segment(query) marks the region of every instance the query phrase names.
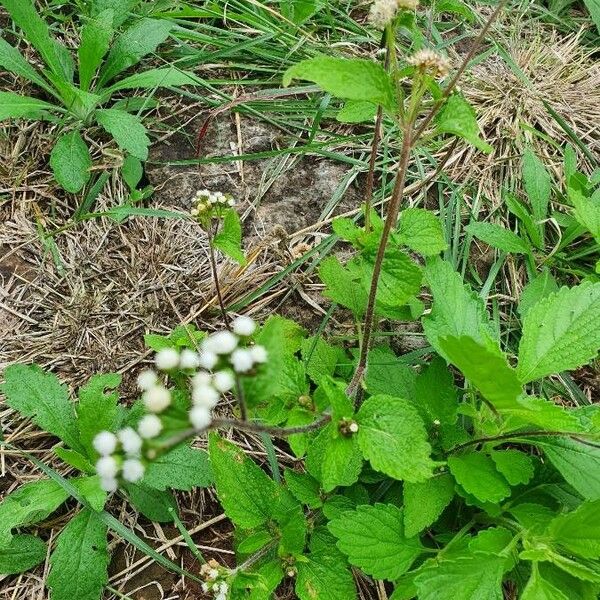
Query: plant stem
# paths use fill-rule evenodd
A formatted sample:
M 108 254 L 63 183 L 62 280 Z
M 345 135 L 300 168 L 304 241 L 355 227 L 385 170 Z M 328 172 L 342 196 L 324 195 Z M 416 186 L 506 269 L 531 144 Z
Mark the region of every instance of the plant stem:
M 227 314 L 221 290 L 217 268 L 214 248 L 213 243 L 214 236 L 210 224 L 206 229 L 209 245 L 209 256 L 212 275 L 223 321 L 226 328 L 230 331 L 230 325 L 229 318 Z
M 240 377 L 236 373 L 235 377 L 236 387 L 236 395 L 238 403 L 240 410 L 240 414 L 242 421 L 248 421 L 248 412 L 242 385 Z

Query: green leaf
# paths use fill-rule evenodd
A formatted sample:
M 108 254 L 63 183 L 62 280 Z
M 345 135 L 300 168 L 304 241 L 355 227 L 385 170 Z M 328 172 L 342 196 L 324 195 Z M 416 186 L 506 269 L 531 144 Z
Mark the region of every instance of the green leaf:
M 441 474 L 420 483 L 404 482 L 404 523 L 406 537 L 413 537 L 434 523 L 440 516 L 444 510 L 448 506 L 455 494 L 455 486 L 453 478 L 448 474 Z
M 29 417 L 42 429 L 60 438 L 73 449 L 80 450 L 78 431 L 76 423 L 74 408 L 69 399 L 68 390 L 53 374 L 45 373 L 37 365 L 13 365 L 4 370 L 5 382 L 1 387 L 2 392 L 6 395 L 6 404 L 24 416 Z
M 243 528 L 255 528 L 267 522 L 272 514 L 277 491 L 276 483 L 265 474 L 253 461 L 249 459 L 241 449 L 212 433 L 209 440 L 209 453 L 218 497 L 228 517 L 237 525 Z
M 540 226 L 535 222 L 528 209 L 516 198 L 512 194 L 507 194 L 505 198 L 506 205 L 509 211 L 516 216 L 524 227 L 527 234 L 534 245 L 539 249 L 544 249 L 544 240 Z
M 300 25 L 309 19 L 321 6 L 321 0 L 287 0 L 280 3 L 282 15 L 287 19 L 296 24 Z
M 356 437 L 354 435 L 347 437 L 340 434 L 337 430 L 337 424 L 331 423 L 322 429 L 309 447 L 306 465 L 309 473 L 321 481 L 324 492 L 329 492 L 339 486 L 349 486 L 357 482 L 363 465 L 363 461 Z
M 95 112 L 98 123 L 113 137 L 120 148 L 137 158 L 144 161 L 148 156 L 148 147 L 150 143 L 146 130 L 139 117 L 118 109 L 101 109 Z
M 121 25 L 129 16 L 129 15 L 139 3 L 141 0 L 93 0 L 89 8 L 91 16 L 94 17 L 109 9 L 113 11 L 113 24 L 115 28 Z
M 225 213 L 220 231 L 215 236 L 213 240 L 214 247 L 218 249 L 241 265 L 246 264 L 246 260 L 242 250 L 242 235 L 240 218 L 235 209 L 229 209 Z
M 12 536 L 11 530 L 15 528 L 36 523 L 43 520 L 56 510 L 68 497 L 68 493 L 63 490 L 59 484 L 52 480 L 43 479 L 24 485 L 5 497 L 0 504 L 0 548 L 5 547 L 11 543 Z
M 8 71 L 25 78 L 44 89 L 48 86 L 45 81 L 40 75 L 27 61 L 18 50 L 9 44 L 0 36 L 0 67 Z
M 529 148 L 525 150 L 523 158 L 523 180 L 525 189 L 532 208 L 533 217 L 535 221 L 541 221 L 546 218 L 551 194 L 551 179 L 549 174 L 544 165 L 536 155 Z
M 338 538 L 337 546 L 348 558 L 350 564 L 359 567 L 367 574 L 379 579 L 393 581 L 409 569 L 412 564 L 422 551 L 422 546 L 418 538 L 408 539 L 404 532 L 402 511 L 395 505 L 376 504 L 372 506 L 368 505 L 358 507 L 355 511 L 345 513 L 340 518 L 332 520 L 328 525 L 329 530 Z
M 600 244 L 600 196 L 596 193 L 590 199 L 577 190 L 569 188 L 569 198 L 574 207 L 574 215 L 577 221 L 591 233 L 596 242 Z
M 372 122 L 376 115 L 377 111 L 377 105 L 368 101 L 347 100 L 342 108 L 337 112 L 336 118 L 339 122 L 346 123 L 355 123 Z
M 18 535 L 13 537 L 9 545 L 5 547 L 0 547 L 0 574 L 5 575 L 22 573 L 36 566 L 45 560 L 47 552 L 46 544 L 38 537 L 30 535 Z
M 107 9 L 88 21 L 81 30 L 81 39 L 78 52 L 79 60 L 79 78 L 80 86 L 83 90 L 88 91 L 95 74 L 101 63 L 103 58 L 110 48 L 110 43 L 114 32 L 113 27 L 114 13 L 112 9 Z
M 367 371 L 365 379 L 366 388 L 370 395 L 384 394 L 390 396 L 394 395 L 410 399 L 415 396 L 416 372 L 405 363 L 388 347 L 376 347 L 368 352 Z
M 533 478 L 534 472 L 534 465 L 530 456 L 516 449 L 508 449 L 491 452 L 491 457 L 495 464 L 497 470 L 501 473 L 511 486 L 526 484 Z
M 26 38 L 38 51 L 52 72 L 66 82 L 72 80 L 74 69 L 73 61 L 66 47 L 61 45 L 58 41 L 51 37 L 49 28 L 35 9 L 33 0 L 0 0 L 0 4 L 7 9 L 14 23 L 22 30 Z M 0 106 L 3 104 L 0 99 Z
M 570 557 L 561 555 L 553 551 L 549 551 L 547 558 L 560 569 L 572 576 L 582 580 L 596 583 L 600 583 L 600 566 L 596 561 L 592 561 L 580 558 L 576 560 Z
M 570 600 L 561 590 L 557 588 L 550 582 L 546 580 L 540 575 L 537 563 L 534 563 L 532 567 L 531 575 L 526 586 L 523 590 L 520 600 Z
M 109 54 L 101 71 L 98 86 L 102 87 L 117 75 L 127 69 L 136 64 L 145 56 L 155 51 L 167 38 L 174 24 L 165 19 L 157 19 L 143 18 L 137 21 L 115 39 Z
M 470 234 L 491 246 L 505 252 L 519 254 L 526 254 L 530 251 L 529 243 L 511 231 L 499 225 L 491 223 L 473 222 L 465 228 Z
M 463 283 L 461 276 L 454 270 L 451 264 L 440 259 L 428 261 L 425 273 L 425 277 L 430 287 L 434 300 L 431 314 L 422 319 L 423 325 L 427 338 L 438 353 L 447 358 L 441 350 L 439 341 L 441 337 L 452 336 L 457 337 L 468 336 L 490 349 L 497 348 L 496 336 L 489 319 L 482 299 Z
M 176 87 L 188 85 L 198 85 L 201 80 L 192 71 L 183 71 L 173 67 L 161 67 L 163 68 L 150 69 L 143 72 L 134 74 L 118 81 L 103 92 L 108 96 L 118 91 L 126 89 L 153 89 L 169 87 Z
M 143 176 L 143 167 L 140 160 L 132 156 L 128 155 L 125 159 L 121 168 L 121 173 L 123 178 L 131 193 L 135 191 Z
M 98 600 L 104 587 L 108 582 L 108 570 L 109 556 L 107 546 L 107 527 L 96 513 L 85 508 L 65 527 L 58 537 L 56 546 L 50 558 L 51 568 L 47 583 L 52 592 L 52 600 Z
M 479 135 L 479 127 L 474 110 L 461 94 L 455 93 L 449 97 L 436 118 L 436 134 L 452 134 L 463 138 L 481 151 L 488 153 L 493 150 L 492 146 L 483 141 Z
M 273 512 L 273 518 L 277 524 L 277 530 L 280 536 L 279 543 L 278 552 L 280 556 L 298 556 L 302 554 L 305 546 L 308 527 L 307 521 L 302 506 L 294 496 L 286 490 L 280 489 L 278 501 Z
M 0 121 L 12 118 L 24 118 L 34 120 L 39 120 L 43 119 L 46 111 L 51 111 L 56 110 L 56 107 L 46 102 L 31 97 L 19 95 L 12 92 L 0 92 Z
M 505 479 L 497 470 L 493 461 L 487 455 L 477 452 L 473 452 L 459 456 L 449 456 L 448 465 L 452 474 L 465 491 L 483 502 L 498 503 L 510 495 L 511 491 Z
M 523 289 L 519 300 L 518 311 L 523 319 L 531 309 L 539 302 L 550 295 L 559 291 L 559 287 L 555 279 L 547 268 L 543 272 L 529 282 Z
M 522 382 L 526 383 L 556 372 L 574 369 L 585 364 L 597 356 L 600 345 L 600 327 L 596 326 L 600 318 L 600 284 L 586 282 L 572 288 L 564 288 L 542 300 L 527 313 L 523 323 L 523 333 L 519 348 L 519 360 L 517 372 Z
M 118 408 L 118 392 L 114 391 L 121 383 L 121 375 L 116 373 L 109 373 L 93 376 L 88 383 L 79 390 L 79 403 L 76 409 L 80 440 L 89 458 L 94 458 L 96 453 L 93 447 L 93 439 L 100 432 L 105 430 L 112 431 L 116 429 L 119 415 Z
M 177 504 L 171 492 L 158 490 L 141 484 L 126 484 L 125 489 L 133 506 L 147 518 L 153 521 L 164 523 L 169 523 L 174 521 L 174 515 L 177 511 Z
M 344 352 L 340 348 L 330 345 L 322 338 L 313 336 L 302 341 L 301 352 L 302 360 L 304 361 L 306 372 L 313 382 L 318 385 L 324 377 L 333 375 L 340 356 Z
M 319 389 L 322 390 L 332 410 L 332 421 L 336 423 L 343 419 L 349 419 L 353 417 L 354 413 L 354 405 L 352 399 L 348 397 L 345 391 L 345 386 L 343 382 L 336 381 L 327 375 L 322 381 Z
M 143 482 L 147 486 L 160 490 L 173 489 L 188 491 L 195 487 L 209 487 L 213 481 L 211 466 L 205 451 L 192 448 L 186 445 L 182 445 L 153 460 L 148 466 Z
M 435 256 L 447 248 L 447 244 L 445 240 L 444 234 L 440 220 L 431 212 L 427 210 L 416 208 L 408 208 L 401 213 L 397 235 L 394 240 L 408 247 L 414 251 L 424 256 Z
M 550 438 L 542 440 L 532 438 L 530 442 L 541 448 L 547 457 L 568 483 L 587 500 L 600 500 L 600 449 L 566 438 Z
M 55 178 L 62 188 L 71 193 L 78 193 L 90 179 L 91 175 L 90 169 L 92 165 L 92 161 L 89 149 L 78 131 L 73 131 L 59 137 L 51 153 L 50 162 Z
M 373 468 L 394 478 L 411 482 L 421 482 L 431 477 L 435 463 L 430 459 L 431 450 L 424 425 L 416 409 L 406 400 L 384 395 L 375 395 L 366 400 L 362 405 L 356 416 L 359 427 L 358 436 L 359 444 L 364 456 L 369 460 Z
M 584 4 L 585 4 L 596 27 L 600 34 L 600 0 L 584 0 Z
M 560 515 L 553 519 L 548 528 L 548 532 L 554 539 L 558 543 L 572 553 L 587 558 L 596 559 L 600 558 L 600 501 L 586 502 L 574 511 Z
M 515 370 L 510 367 L 505 356 L 498 351 L 491 351 L 471 338 L 463 336 L 441 338 L 438 342 L 443 353 L 451 363 L 458 367 L 467 379 L 480 391 L 484 398 L 499 410 L 515 408 L 519 407 L 517 400 L 522 393 L 522 387 Z
M 336 256 L 329 256 L 322 261 L 319 270 L 319 277 L 327 287 L 323 295 L 340 304 L 348 308 L 358 317 L 362 316 L 365 310 L 367 302 L 367 293 L 362 285 L 362 274 L 355 264 L 351 263 L 344 268 Z
M 285 469 L 284 476 L 288 488 L 295 498 L 310 508 L 320 508 L 323 504 L 320 493 L 320 489 L 318 481 L 312 477 L 307 473 L 299 473 L 290 469 Z
M 443 359 L 436 356 L 419 375 L 416 380 L 415 391 L 415 405 L 423 418 L 429 426 L 448 425 L 454 424 L 457 419 L 458 402 L 457 389 L 454 383 L 454 377 Z
M 518 402 L 518 407 L 508 410 L 503 410 L 503 416 L 507 417 L 507 426 L 517 430 L 522 427 L 523 423 L 536 425 L 549 430 L 558 431 L 573 432 L 582 431 L 582 427 L 576 416 L 562 406 L 557 405 L 552 402 L 540 398 L 528 397 L 522 396 Z M 517 422 L 508 421 L 508 418 L 511 418 Z
M 395 111 L 395 96 L 392 81 L 382 66 L 365 59 L 347 59 L 321 55 L 316 57 L 302 61 L 291 67 L 284 74 L 283 83 L 286 88 L 293 79 L 301 79 L 311 81 L 318 85 L 325 91 L 343 99 L 369 102 L 382 105 L 385 109 L 391 112 Z

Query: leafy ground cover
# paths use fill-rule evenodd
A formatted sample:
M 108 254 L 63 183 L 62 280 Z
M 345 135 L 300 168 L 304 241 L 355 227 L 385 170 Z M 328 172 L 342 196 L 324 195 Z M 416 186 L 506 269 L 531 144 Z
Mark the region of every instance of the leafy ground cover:
M 194 598 L 407 599 L 597 598 L 600 584 L 600 437 L 598 353 L 600 346 L 600 232 L 598 12 L 596 3 L 464 3 L 459 1 L 374 3 L 114 1 L 58 2 L 0 0 L 0 249 L 1 284 L 0 598 Z

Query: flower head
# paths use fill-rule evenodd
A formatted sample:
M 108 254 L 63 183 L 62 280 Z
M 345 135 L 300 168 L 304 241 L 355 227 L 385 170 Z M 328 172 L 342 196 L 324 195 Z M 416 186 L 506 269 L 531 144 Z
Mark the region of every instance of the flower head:
M 169 390 L 162 386 L 158 385 L 147 390 L 142 397 L 144 404 L 149 411 L 155 413 L 159 413 L 165 410 L 171 404 L 171 394 Z
M 252 368 L 254 364 L 254 360 L 250 349 L 242 348 L 237 348 L 231 355 L 230 359 L 234 370 L 239 373 L 243 373 L 248 371 Z
M 140 372 L 137 379 L 137 383 L 139 388 L 144 391 L 149 389 L 154 386 L 158 383 L 158 377 L 155 371 L 147 369 Z
M 202 430 L 207 428 L 212 422 L 212 417 L 209 409 L 204 406 L 198 405 L 191 408 L 189 415 L 189 419 L 194 428 L 198 430 Z
M 252 347 L 251 346 L 250 351 L 254 362 L 259 363 L 265 363 L 268 359 L 268 355 L 266 349 L 260 345 L 256 345 Z
M 100 485 L 101 489 L 109 493 L 117 492 L 118 486 L 118 480 L 114 477 L 100 477 Z
M 251 318 L 247 316 L 242 315 L 233 320 L 232 324 L 232 328 L 234 333 L 240 336 L 246 337 L 250 336 L 254 333 L 256 329 L 256 325 L 255 321 Z
M 229 354 L 237 347 L 238 341 L 238 337 L 229 331 L 219 331 L 209 336 L 202 344 L 202 350 L 203 350 L 217 354 Z
M 219 359 L 218 355 L 214 352 L 204 349 L 200 352 L 199 359 L 199 366 L 205 369 L 212 369 L 217 363 Z
M 179 368 L 186 370 L 196 369 L 199 365 L 199 357 L 197 353 L 192 350 L 188 349 L 184 349 L 181 353 L 179 360 Z
M 219 371 L 214 374 L 213 379 L 213 384 L 216 390 L 220 392 L 224 393 L 230 390 L 234 387 L 235 383 L 235 379 L 231 372 L 227 371 Z
M 423 49 L 416 52 L 413 56 L 408 59 L 409 64 L 416 67 L 421 72 L 437 78 L 442 78 L 449 73 L 450 65 L 448 60 L 440 54 L 430 49 Z
M 178 367 L 180 359 L 179 353 L 175 349 L 171 348 L 164 348 L 157 353 L 155 357 L 155 361 L 156 367 L 160 370 L 165 371 L 169 371 L 174 369 Z
M 144 476 L 145 468 L 143 464 L 140 460 L 136 459 L 129 459 L 124 461 L 122 469 L 122 476 L 126 481 L 134 483 L 141 480 Z
M 106 431 L 102 431 L 95 436 L 93 442 L 93 446 L 96 451 L 102 456 L 107 456 L 112 454 L 116 449 L 118 441 L 117 437 L 111 432 Z
M 200 386 L 197 386 L 192 389 L 192 400 L 195 405 L 204 407 L 211 409 L 217 405 L 219 398 L 219 394 L 216 389 L 208 385 L 204 385 Z
M 138 432 L 141 438 L 146 439 L 151 439 L 157 437 L 161 432 L 163 427 L 162 422 L 159 417 L 154 414 L 146 414 L 140 421 L 138 425 Z
M 130 427 L 126 427 L 118 432 L 117 436 L 121 443 L 124 452 L 128 455 L 135 456 L 140 453 L 143 443 L 142 439 L 134 429 Z
M 383 30 L 394 18 L 398 9 L 398 4 L 397 0 L 377 0 L 371 5 L 368 16 L 368 19 L 372 26 L 378 29 Z
M 97 461 L 95 467 L 96 467 L 96 471 L 101 478 L 116 478 L 118 471 L 118 464 L 115 458 L 111 456 L 104 456 Z

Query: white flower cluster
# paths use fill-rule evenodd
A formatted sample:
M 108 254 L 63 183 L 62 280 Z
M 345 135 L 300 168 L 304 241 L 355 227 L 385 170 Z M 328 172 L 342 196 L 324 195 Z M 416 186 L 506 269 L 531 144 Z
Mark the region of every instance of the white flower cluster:
M 433 50 L 429 49 L 421 49 L 412 56 L 408 58 L 407 62 L 418 69 L 437 78 L 442 78 L 447 75 L 451 66 L 449 61 L 440 54 Z
M 172 348 L 161 349 L 155 356 L 156 370 L 168 373 L 182 373 L 190 377 L 192 406 L 189 412 L 189 421 L 196 430 L 203 430 L 209 427 L 212 421 L 212 411 L 217 405 L 222 394 L 230 391 L 236 386 L 236 375 L 248 373 L 257 365 L 267 361 L 267 352 L 262 345 L 247 345 L 248 339 L 256 330 L 257 324 L 248 316 L 241 316 L 232 321 L 232 331 L 227 330 L 214 333 L 203 341 L 199 353 L 186 348 L 180 352 Z M 100 475 L 102 488 L 110 493 L 117 490 L 119 477 L 129 482 L 139 481 L 143 477 L 145 468 L 141 460 L 144 444 L 160 435 L 163 429 L 163 423 L 160 416 L 172 403 L 172 395 L 155 370 L 147 369 L 138 374 L 137 384 L 142 391 L 142 400 L 147 412 L 139 421 L 137 431 L 130 427 L 121 430 L 116 434 L 105 430 L 95 437 L 93 444 L 100 457 L 96 464 L 96 471 Z M 151 457 L 152 453 L 147 451 L 146 456 Z
M 193 207 L 190 212 L 192 216 L 199 216 L 208 213 L 214 209 L 220 208 L 233 207 L 235 206 L 235 202 L 233 198 L 219 191 L 215 192 L 212 192 L 208 190 L 201 190 L 196 193 L 193 203 Z
M 383 30 L 394 18 L 398 10 L 415 10 L 418 5 L 418 0 L 375 0 L 375 2 L 371 5 L 368 16 L 368 20 L 375 28 Z
M 131 427 L 126 427 L 115 434 L 108 431 L 103 431 L 96 435 L 93 441 L 94 448 L 100 456 L 96 464 L 96 471 L 99 476 L 102 489 L 108 492 L 113 492 L 118 489 L 118 476 L 129 482 L 136 482 L 142 479 L 146 468 L 140 459 L 143 443 L 142 436 Z
M 202 565 L 200 570 L 200 574 L 205 580 L 201 587 L 204 593 L 212 592 L 214 595 L 214 600 L 226 600 L 229 589 L 228 583 L 222 579 L 219 580 L 221 574 L 218 563 L 213 559 Z

